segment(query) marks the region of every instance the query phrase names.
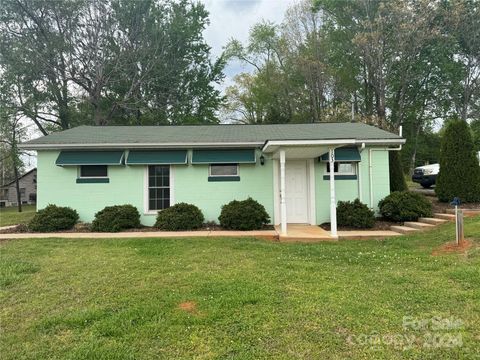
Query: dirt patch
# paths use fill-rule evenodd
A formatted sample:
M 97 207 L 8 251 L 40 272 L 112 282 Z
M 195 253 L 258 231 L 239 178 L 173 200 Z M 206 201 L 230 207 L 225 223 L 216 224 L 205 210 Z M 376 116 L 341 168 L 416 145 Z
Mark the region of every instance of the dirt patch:
M 452 242 L 446 243 L 437 248 L 432 251 L 432 255 L 435 256 L 451 253 L 458 253 L 462 254 L 469 250 L 473 245 L 472 241 L 465 239 L 465 240 L 461 242 L 457 245 L 456 242 Z
M 197 306 L 196 302 L 192 301 L 185 301 L 187 302 L 183 302 L 178 305 L 178 309 L 182 310 L 186 312 L 193 313 L 193 314 L 197 313 Z

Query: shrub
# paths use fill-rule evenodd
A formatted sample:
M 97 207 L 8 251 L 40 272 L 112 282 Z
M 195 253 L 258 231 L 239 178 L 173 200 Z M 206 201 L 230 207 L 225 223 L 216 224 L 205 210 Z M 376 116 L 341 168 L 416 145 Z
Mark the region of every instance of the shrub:
M 91 230 L 101 232 L 116 232 L 132 228 L 137 228 L 141 226 L 140 221 L 140 215 L 136 207 L 127 204 L 125 205 L 108 206 L 96 213 L 94 221 L 92 223 Z
M 337 205 L 337 222 L 339 226 L 345 226 L 357 228 L 371 228 L 374 226 L 375 220 L 374 212 L 368 208 L 368 206 L 364 204 L 357 199 L 352 202 L 348 201 L 339 201 Z
M 173 231 L 192 230 L 200 228 L 204 222 L 204 217 L 200 209 L 194 205 L 185 203 L 178 203 L 170 207 L 159 212 L 154 226 L 165 231 Z
M 390 192 L 401 191 L 405 191 L 408 189 L 403 171 L 399 151 L 389 151 L 389 164 L 390 186 Z
M 270 218 L 263 205 L 259 203 L 251 198 L 241 201 L 234 200 L 227 204 L 222 206 L 221 213 L 219 217 L 220 224 L 224 229 L 241 230 L 255 230 L 260 229 L 269 222 Z
M 74 210 L 68 207 L 61 207 L 54 205 L 49 205 L 43 209 L 38 211 L 28 225 L 29 231 L 40 232 L 49 232 L 54 231 L 67 230 L 71 229 L 75 225 L 79 218 L 78 213 Z
M 394 192 L 389 195 L 379 202 L 379 206 L 382 216 L 390 220 L 398 222 L 409 221 L 416 221 L 420 217 L 427 217 L 432 215 L 432 205 L 423 195 L 407 191 L 405 192 Z
M 445 202 L 451 201 L 454 197 L 458 197 L 464 202 L 471 202 L 480 201 L 480 168 L 478 160 L 475 154 L 473 141 L 471 132 L 466 122 L 461 120 L 455 120 L 448 123 L 441 142 L 440 155 L 440 170 L 436 180 L 436 184 L 435 191 L 440 201 Z

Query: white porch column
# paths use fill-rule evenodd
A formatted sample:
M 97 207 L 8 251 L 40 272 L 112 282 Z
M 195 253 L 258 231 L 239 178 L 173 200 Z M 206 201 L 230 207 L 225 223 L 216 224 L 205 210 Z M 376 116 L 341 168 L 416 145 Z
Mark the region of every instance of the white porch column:
M 335 187 L 334 176 L 334 165 L 335 157 L 334 148 L 329 148 L 329 154 L 330 178 L 329 176 L 330 184 L 330 214 L 331 234 L 333 237 L 337 237 L 337 227 L 336 204 Z
M 287 234 L 287 224 L 286 203 L 286 196 L 285 191 L 286 187 L 285 172 L 285 150 L 280 149 L 280 204 L 281 226 L 281 234 Z

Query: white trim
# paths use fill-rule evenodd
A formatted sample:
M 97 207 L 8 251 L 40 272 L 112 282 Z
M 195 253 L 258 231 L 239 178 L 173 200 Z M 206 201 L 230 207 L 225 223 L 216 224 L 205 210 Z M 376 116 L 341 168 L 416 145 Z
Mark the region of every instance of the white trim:
M 265 141 L 243 142 L 225 143 L 213 142 L 191 143 L 112 143 L 90 144 L 32 144 L 26 143 L 17 145 L 20 148 L 33 150 L 40 149 L 82 149 L 86 148 L 111 149 L 159 149 L 182 148 L 187 148 L 185 149 L 194 148 L 210 147 L 221 148 L 236 148 L 241 147 L 256 148 L 264 145 Z
M 358 198 L 360 202 L 363 202 L 362 187 L 361 170 L 361 163 L 359 162 L 357 162 L 357 178 L 358 194 Z
M 273 159 L 273 185 L 274 207 L 274 224 L 276 225 L 280 224 L 281 221 L 280 216 L 280 199 L 279 176 L 279 160 L 277 159 Z
M 316 225 L 316 200 L 315 177 L 315 163 L 314 159 L 309 159 L 307 162 L 307 166 L 309 173 L 308 185 L 309 207 L 309 221 L 311 225 Z
M 149 210 L 149 201 L 148 170 L 148 166 L 155 166 L 156 164 L 144 165 L 144 202 L 143 211 L 144 215 L 157 215 L 159 210 Z M 169 171 L 170 205 L 171 206 L 175 204 L 174 187 L 174 168 L 172 165 L 168 165 L 169 167 Z M 161 166 L 166 166 L 166 164 L 165 164 Z
M 175 203 L 174 188 L 175 178 L 175 167 L 172 165 L 170 165 L 169 174 L 170 192 L 169 190 L 170 198 L 170 206 L 174 205 Z
M 336 205 L 336 201 L 335 184 L 334 175 L 331 171 L 329 175 L 330 189 L 330 214 L 331 236 L 337 239 L 337 226 Z M 329 147 L 329 158 L 330 168 L 334 168 L 335 156 L 334 147 Z
M 282 234 L 287 235 L 287 224 L 286 203 L 286 192 L 285 194 L 286 189 L 285 168 L 286 164 L 285 163 L 285 150 L 280 148 L 280 200 L 281 226 L 281 230 Z
M 328 140 L 267 140 L 262 148 L 262 151 L 265 152 L 271 147 L 284 146 L 304 146 L 327 145 L 347 145 L 352 144 L 356 145 L 365 143 L 366 144 L 390 144 L 394 145 L 403 144 L 407 141 L 404 139 L 373 139 L 369 140 L 363 139 L 332 139 Z
M 274 140 L 247 142 L 225 143 L 213 142 L 191 143 L 122 143 L 78 144 L 32 144 L 26 143 L 17 145 L 19 148 L 32 150 L 53 149 L 83 149 L 87 148 L 108 149 L 158 149 L 181 148 L 200 148 L 204 147 L 227 148 L 249 147 L 253 148 L 262 147 L 262 152 L 271 146 L 306 145 L 328 145 L 367 144 L 386 144 L 396 145 L 403 144 L 407 141 L 403 139 L 331 139 L 329 140 Z

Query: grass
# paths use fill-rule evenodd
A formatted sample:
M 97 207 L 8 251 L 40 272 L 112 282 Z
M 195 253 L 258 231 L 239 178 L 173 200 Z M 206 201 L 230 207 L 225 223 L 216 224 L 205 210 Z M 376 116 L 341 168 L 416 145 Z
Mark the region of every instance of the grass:
M 433 249 L 453 239 L 454 225 L 448 224 L 423 234 L 379 241 L 345 241 L 314 244 L 281 244 L 252 239 L 218 238 L 162 239 L 32 239 L 1 242 L 0 281 L 0 350 L 3 359 L 174 359 L 256 359 L 265 358 L 280 359 L 409 358 L 426 359 L 475 358 L 480 352 L 480 253 L 473 248 L 466 254 L 431 255 Z M 438 330 L 429 323 L 422 329 L 402 328 L 404 316 L 420 319 L 452 319 L 463 322 L 458 328 Z M 465 220 L 466 236 L 480 246 L 480 218 Z M 442 341 L 450 336 L 462 342 L 461 346 L 448 347 Z M 433 338 L 439 346 L 427 347 Z M 397 343 L 386 343 L 393 338 Z
M 17 225 L 15 224 L 25 223 L 31 220 L 35 214 L 36 210 L 36 205 L 22 205 L 22 212 L 19 213 L 17 207 L 0 208 L 0 226 Z

